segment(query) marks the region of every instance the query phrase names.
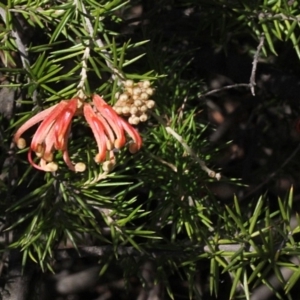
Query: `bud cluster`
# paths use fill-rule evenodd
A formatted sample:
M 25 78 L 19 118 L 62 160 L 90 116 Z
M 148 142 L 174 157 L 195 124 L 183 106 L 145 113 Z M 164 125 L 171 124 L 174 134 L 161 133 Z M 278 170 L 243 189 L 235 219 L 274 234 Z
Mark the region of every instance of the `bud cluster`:
M 123 93 L 116 93 L 115 98 L 116 96 L 117 101 L 113 108 L 117 114 L 128 118 L 128 122 L 133 125 L 137 125 L 141 122 L 147 121 L 149 112 L 155 105 L 155 101 L 150 99 L 154 92 L 154 88 L 151 88 L 151 84 L 148 80 L 135 83 L 131 80 L 126 80 L 124 83 L 124 89 Z

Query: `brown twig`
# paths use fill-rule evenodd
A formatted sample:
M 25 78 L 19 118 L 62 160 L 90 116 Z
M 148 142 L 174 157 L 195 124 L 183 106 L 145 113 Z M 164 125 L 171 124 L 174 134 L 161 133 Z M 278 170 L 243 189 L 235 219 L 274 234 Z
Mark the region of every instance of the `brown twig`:
M 257 65 L 259 56 L 259 54 L 263 46 L 264 42 L 264 37 L 263 33 L 260 38 L 260 42 L 255 53 L 252 64 L 253 65 L 250 78 L 250 84 L 249 82 L 251 92 L 253 96 L 255 96 L 255 92 L 254 88 L 256 84 L 255 80 L 256 76 Z
M 219 92 L 230 89 L 233 89 L 241 87 L 245 87 L 250 89 L 253 96 L 255 96 L 255 92 L 254 88 L 256 84 L 255 80 L 257 67 L 259 55 L 264 43 L 264 35 L 260 36 L 260 41 L 256 51 L 253 58 L 251 75 L 250 78 L 249 83 L 245 83 L 229 85 L 218 89 L 214 89 L 206 93 L 199 95 L 198 99 L 200 99 Z

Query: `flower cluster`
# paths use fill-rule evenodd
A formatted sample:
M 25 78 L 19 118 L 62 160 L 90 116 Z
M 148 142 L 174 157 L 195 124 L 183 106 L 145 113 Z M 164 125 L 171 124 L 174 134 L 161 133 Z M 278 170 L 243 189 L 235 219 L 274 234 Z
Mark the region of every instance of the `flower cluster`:
M 124 83 L 124 92 L 116 94 L 117 101 L 113 108 L 118 114 L 128 118 L 128 123 L 135 125 L 147 121 L 148 117 L 149 110 L 155 106 L 155 101 L 150 99 L 154 92 L 154 90 L 148 80 L 139 82 L 135 84 L 132 80 L 126 80 Z
M 87 103 L 77 97 L 70 100 L 64 100 L 57 104 L 37 114 L 22 125 L 15 134 L 14 141 L 19 149 L 26 148 L 26 141 L 21 137 L 23 133 L 36 124 L 41 122 L 32 139 L 28 154 L 28 159 L 32 166 L 40 170 L 52 172 L 58 170 L 58 165 L 54 160 L 54 153 L 56 149 L 62 152 L 64 161 L 70 170 L 77 172 L 83 172 L 86 168 L 85 164 L 81 162 L 74 164 L 71 161 L 68 151 L 68 140 L 73 117 L 83 115 L 91 128 L 97 143 L 98 148 L 98 152 L 94 160 L 98 163 L 107 162 L 104 168 L 109 169 L 115 162 L 113 148 L 121 149 L 126 143 L 126 133 L 130 136 L 133 141 L 129 145 L 130 152 L 134 153 L 140 149 L 142 145 L 142 139 L 136 130 L 124 120 L 98 95 L 92 95 L 93 103 Z M 33 151 L 40 160 L 37 164 L 31 156 Z

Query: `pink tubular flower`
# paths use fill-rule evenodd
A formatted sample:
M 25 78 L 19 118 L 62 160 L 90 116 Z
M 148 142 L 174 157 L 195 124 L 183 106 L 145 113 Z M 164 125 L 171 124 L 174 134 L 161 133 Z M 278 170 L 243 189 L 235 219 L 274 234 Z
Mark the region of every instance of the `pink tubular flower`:
M 25 148 L 26 144 L 25 140 L 21 137 L 24 132 L 37 123 L 41 122 L 33 137 L 28 154 L 28 159 L 32 166 L 40 170 L 47 171 L 57 171 L 58 165 L 53 160 L 53 153 L 55 150 L 62 150 L 64 160 L 70 170 L 77 171 L 83 171 L 84 167 L 84 164 L 80 163 L 73 165 L 70 160 L 67 147 L 67 143 L 72 119 L 78 109 L 79 102 L 80 102 L 78 98 L 74 98 L 68 101 L 63 101 L 37 114 L 22 125 L 17 131 L 14 137 L 14 141 L 20 149 Z M 40 159 L 39 165 L 35 163 L 32 158 L 32 153 L 33 151 Z
M 114 156 L 112 150 L 115 148 L 119 149 L 123 147 L 126 143 L 126 139 L 125 132 L 133 139 L 133 143 L 130 144 L 129 149 L 131 153 L 135 153 L 141 148 L 142 144 L 142 140 L 140 136 L 136 130 L 128 123 L 124 120 L 98 95 L 92 95 L 94 110 L 90 104 L 85 103 L 84 105 L 83 112 L 86 119 L 91 128 L 97 143 L 98 147 L 98 153 L 95 158 L 95 161 L 98 163 L 102 162 L 106 160 L 106 151 L 109 150 L 110 152 L 110 159 L 113 160 Z
M 85 170 L 85 164 L 81 163 L 73 164 L 70 159 L 67 146 L 72 120 L 75 114 L 80 116 L 83 112 L 85 118 L 92 130 L 98 146 L 98 153 L 95 158 L 95 162 L 99 163 L 107 161 L 113 165 L 115 161 L 113 150 L 115 148 L 122 148 L 126 143 L 126 132 L 134 141 L 128 146 L 131 153 L 137 152 L 142 147 L 142 139 L 136 130 L 128 123 L 124 120 L 98 95 L 92 95 L 93 104 L 85 103 L 77 97 L 70 100 L 65 100 L 37 114 L 22 125 L 15 134 L 14 141 L 19 149 L 23 149 L 26 145 L 25 140 L 21 137 L 25 131 L 36 124 L 41 122 L 33 137 L 28 154 L 28 159 L 31 165 L 39 170 L 48 171 L 56 171 L 58 167 L 57 163 L 53 162 L 54 155 L 53 154 L 56 149 L 62 151 L 63 158 L 70 170 L 77 172 L 81 172 Z M 35 152 L 36 156 L 40 159 L 38 164 L 33 161 L 32 152 Z M 109 158 L 106 157 L 109 152 Z M 106 163 L 105 168 L 108 168 Z

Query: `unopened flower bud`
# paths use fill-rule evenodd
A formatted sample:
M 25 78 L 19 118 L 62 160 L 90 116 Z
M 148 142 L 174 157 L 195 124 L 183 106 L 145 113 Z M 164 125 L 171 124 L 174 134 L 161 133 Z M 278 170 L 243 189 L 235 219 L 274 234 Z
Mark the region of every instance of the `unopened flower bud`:
M 122 109 L 122 114 L 124 114 L 125 115 L 130 113 L 130 108 L 128 106 L 124 106 Z
M 142 82 L 143 89 L 144 88 L 146 89 L 149 88 L 151 84 L 149 80 L 146 80 Z
M 134 88 L 133 89 L 133 95 L 140 95 L 142 91 L 141 88 L 137 87 L 136 87 Z
M 114 167 L 115 164 L 111 161 L 106 161 L 102 164 L 102 168 L 104 172 L 108 173 L 112 171 Z
M 45 167 L 45 171 L 52 172 L 54 172 L 58 170 L 58 164 L 54 162 L 49 162 Z
M 122 93 L 119 97 L 119 101 L 123 101 L 121 102 L 125 101 L 124 102 L 128 100 L 129 98 L 128 94 L 123 93 L 123 95 Z
M 149 108 L 145 105 L 143 105 L 138 109 L 142 112 L 146 112 L 148 109 Z
M 19 149 L 24 149 L 26 147 L 26 143 L 25 139 L 21 138 L 19 138 L 16 144 Z
M 146 114 L 142 114 L 139 118 L 140 121 L 143 122 L 147 121 L 148 117 Z
M 124 82 L 124 86 L 127 87 L 133 87 L 134 83 L 133 80 L 127 80 Z
M 113 108 L 119 116 L 120 115 L 122 114 L 122 107 L 118 106 L 114 106 Z
M 149 100 L 146 102 L 146 106 L 150 109 L 152 109 L 155 105 L 155 101 L 153 100 Z
M 140 121 L 139 117 L 135 116 L 131 116 L 128 120 L 129 124 L 136 125 L 138 125 Z
M 154 90 L 151 88 L 147 88 L 146 91 L 147 94 L 151 96 L 152 94 L 153 96 Z
M 84 163 L 80 162 L 78 163 L 76 163 L 75 166 L 75 172 L 84 172 L 86 169 L 86 165 Z
M 138 107 L 142 106 L 143 104 L 143 102 L 139 99 L 138 99 L 134 101 L 134 105 Z
M 150 97 L 149 96 L 146 92 L 144 92 L 140 94 L 140 99 L 145 100 L 146 100 Z
M 126 91 L 128 94 L 128 95 L 132 95 L 133 93 L 133 88 L 132 87 L 128 87 L 127 86 Z
M 138 109 L 136 106 L 131 106 L 130 110 L 130 114 L 135 115 L 137 113 Z

